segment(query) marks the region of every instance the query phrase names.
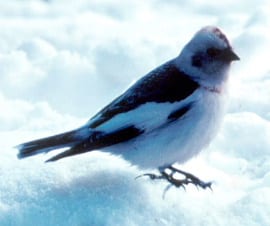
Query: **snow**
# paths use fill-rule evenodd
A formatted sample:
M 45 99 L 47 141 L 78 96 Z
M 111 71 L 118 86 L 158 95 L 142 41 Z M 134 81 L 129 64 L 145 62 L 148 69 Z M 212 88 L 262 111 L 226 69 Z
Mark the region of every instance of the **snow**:
M 1 137 L 0 174 L 0 226 L 37 225 L 63 225 L 67 226 L 84 225 L 162 225 L 265 226 L 270 225 L 270 97 L 269 30 L 270 26 L 269 1 L 228 1 L 224 2 L 195 0 L 186 2 L 174 1 L 167 2 L 158 0 L 143 1 L 105 0 L 98 1 L 30 0 L 19 1 L 12 0 L 0 3 L 0 133 Z M 171 188 L 164 196 L 164 190 L 167 184 L 161 181 L 151 181 L 146 178 L 134 178 L 144 172 L 118 157 L 96 152 L 75 157 L 49 164 L 43 162 L 49 156 L 39 156 L 23 160 L 16 159 L 16 150 L 12 148 L 21 142 L 60 132 L 80 126 L 102 107 L 118 95 L 133 82 L 153 68 L 177 55 L 183 46 L 198 29 L 208 24 L 220 26 L 228 36 L 241 60 L 233 65 L 230 81 L 230 104 L 222 127 L 217 137 L 205 152 L 180 167 L 207 181 L 214 181 L 213 190 L 198 190 L 191 185 L 184 189 Z

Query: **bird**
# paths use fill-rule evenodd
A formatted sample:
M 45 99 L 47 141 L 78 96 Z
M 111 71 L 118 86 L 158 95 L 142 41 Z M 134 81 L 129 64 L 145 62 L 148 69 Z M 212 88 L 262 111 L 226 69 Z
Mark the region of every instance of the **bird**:
M 211 186 L 211 182 L 205 183 L 192 174 L 180 170 L 172 165 L 176 163 L 183 163 L 195 156 L 208 146 L 217 133 L 225 113 L 225 104 L 227 97 L 226 93 L 231 63 L 240 59 L 233 49 L 225 34 L 217 26 L 205 26 L 199 30 L 183 48 L 179 55 L 151 71 L 137 81 L 124 92 L 103 108 L 81 127 L 67 132 L 23 143 L 17 146 L 19 159 L 64 148 L 65 150 L 49 159 L 45 162 L 53 162 L 60 159 L 97 150 L 119 156 L 142 169 L 158 169 L 161 174 L 146 173 L 141 176 L 148 176 L 152 179 L 165 179 L 171 184 L 179 187 L 191 183 L 204 188 Z M 185 177 L 184 181 L 173 178 L 173 173 L 182 173 Z M 166 173 L 169 169 L 171 173 Z

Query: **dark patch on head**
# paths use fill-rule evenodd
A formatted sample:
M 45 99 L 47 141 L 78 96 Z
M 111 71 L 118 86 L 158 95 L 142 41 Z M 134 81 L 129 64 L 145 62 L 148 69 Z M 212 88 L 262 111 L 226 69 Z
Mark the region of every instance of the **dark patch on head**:
M 207 52 L 208 56 L 211 56 L 209 57 L 213 58 L 221 54 L 222 50 L 212 47 L 210 48 L 208 48 L 206 52 Z

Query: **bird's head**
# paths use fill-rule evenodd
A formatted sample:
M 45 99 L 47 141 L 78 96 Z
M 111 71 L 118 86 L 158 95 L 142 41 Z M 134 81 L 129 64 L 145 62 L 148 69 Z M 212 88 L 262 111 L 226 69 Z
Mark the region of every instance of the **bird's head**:
M 226 36 L 216 27 L 211 26 L 207 26 L 198 31 L 194 36 L 184 48 L 180 54 L 176 59 L 176 64 L 180 70 L 183 70 L 201 84 L 210 87 L 215 87 L 222 86 L 224 82 L 226 82 L 231 62 L 240 59 L 234 52 Z

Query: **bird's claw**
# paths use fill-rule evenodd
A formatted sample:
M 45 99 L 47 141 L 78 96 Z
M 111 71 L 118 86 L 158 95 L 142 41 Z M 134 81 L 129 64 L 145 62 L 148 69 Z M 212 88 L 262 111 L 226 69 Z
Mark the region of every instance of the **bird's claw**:
M 192 174 L 186 172 L 178 169 L 172 166 L 171 166 L 167 168 L 171 171 L 169 174 L 164 172 L 163 170 L 162 174 L 165 175 L 168 182 L 176 187 L 183 187 L 185 190 L 185 186 L 189 184 L 193 184 L 194 185 L 198 188 L 207 189 L 208 187 L 211 191 L 212 189 L 212 182 L 205 182 L 201 180 L 197 177 Z M 177 179 L 173 176 L 177 173 L 181 174 L 186 178 L 182 179 Z
M 186 172 L 178 169 L 172 166 L 170 166 L 166 169 L 168 169 L 171 171 L 169 173 L 164 170 L 160 170 L 160 175 L 149 173 L 143 174 L 137 177 L 136 178 L 136 179 L 140 177 L 147 176 L 151 179 L 154 180 L 159 179 L 163 179 L 167 180 L 170 184 L 171 185 L 177 187 L 182 187 L 185 189 L 188 184 L 192 184 L 196 186 L 198 188 L 207 189 L 208 187 L 211 191 L 212 189 L 212 182 L 205 182 L 201 180 L 197 177 L 192 174 Z M 182 174 L 185 178 L 183 179 L 178 179 L 174 177 L 176 173 Z M 171 187 L 170 185 L 169 189 Z

